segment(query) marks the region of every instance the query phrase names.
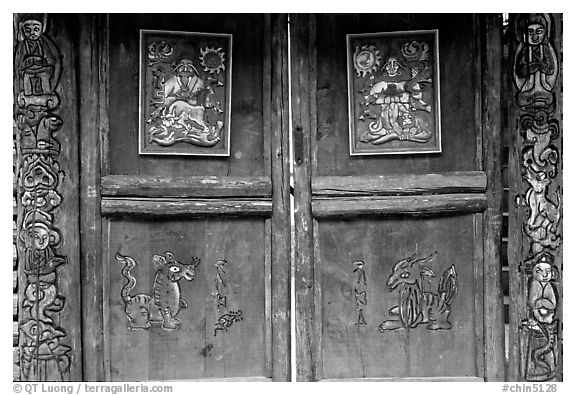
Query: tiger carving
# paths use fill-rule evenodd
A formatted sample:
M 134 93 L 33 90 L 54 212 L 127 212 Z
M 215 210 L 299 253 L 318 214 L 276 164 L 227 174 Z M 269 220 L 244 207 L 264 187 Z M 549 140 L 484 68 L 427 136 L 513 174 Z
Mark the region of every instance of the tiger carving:
M 134 295 L 130 295 L 130 291 L 136 286 L 136 279 L 130 272 L 137 264 L 133 258 L 116 253 L 116 259 L 124 264 L 122 275 L 127 281 L 121 291 L 121 296 L 124 303 L 125 313 L 128 319 L 128 330 L 148 330 L 153 323 L 161 323 L 163 329 L 170 331 L 179 330 L 182 322 L 176 317 L 180 310 L 187 307 L 187 303 L 181 298 L 180 279 L 191 281 L 195 279 L 195 269 L 200 263 L 200 258 L 192 258 L 192 264 L 184 264 L 177 261 L 171 252 L 166 252 L 162 255 L 153 255 L 152 259 L 156 272 L 152 296 L 144 293 Z

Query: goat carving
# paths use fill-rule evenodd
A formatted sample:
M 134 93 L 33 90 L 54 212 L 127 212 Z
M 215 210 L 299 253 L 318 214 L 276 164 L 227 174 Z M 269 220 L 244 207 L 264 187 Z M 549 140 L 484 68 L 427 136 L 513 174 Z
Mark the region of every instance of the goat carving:
M 424 258 L 416 258 L 416 254 L 410 257 L 400 260 L 394 265 L 392 273 L 388 279 L 387 286 L 391 291 L 400 285 L 399 298 L 399 304 L 390 309 L 389 313 L 394 319 L 383 321 L 379 327 L 380 332 L 402 328 L 413 328 L 421 324 L 427 324 L 427 329 L 432 330 L 444 329 L 443 330 L 451 329 L 452 325 L 448 319 L 451 311 L 451 307 L 458 289 L 458 277 L 453 264 L 442 275 L 438 284 L 438 289 L 437 293 L 428 292 L 423 289 L 423 277 L 435 277 L 434 272 L 425 264 L 435 259 L 437 251 L 429 256 Z

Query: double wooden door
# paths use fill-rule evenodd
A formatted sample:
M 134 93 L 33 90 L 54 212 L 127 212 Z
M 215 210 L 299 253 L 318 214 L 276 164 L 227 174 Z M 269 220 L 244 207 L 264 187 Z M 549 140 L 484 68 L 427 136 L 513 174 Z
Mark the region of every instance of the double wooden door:
M 78 144 L 79 156 L 61 159 L 69 178 L 59 186 L 70 191 L 61 213 L 79 213 L 79 224 L 60 216 L 61 248 L 72 258 L 60 270 L 59 292 L 69 298 L 61 308 L 57 329 L 67 359 L 44 359 L 44 376 L 26 376 L 31 379 L 143 380 L 290 380 L 290 322 L 295 322 L 296 380 L 495 380 L 503 377 L 503 331 L 499 291 L 498 120 L 499 65 L 489 48 L 499 48 L 499 38 L 488 27 L 493 17 L 393 15 L 150 15 L 79 16 L 77 21 L 57 15 L 48 33 L 59 43 L 67 63 L 59 88 L 66 125 L 78 125 L 78 135 L 70 134 L 67 150 Z M 386 156 L 349 156 L 346 34 L 438 30 L 442 152 Z M 187 156 L 167 151 L 168 155 L 143 155 L 139 131 L 142 115 L 141 32 L 197 32 L 232 35 L 232 54 L 208 45 L 203 50 L 203 75 L 218 85 L 218 73 L 228 64 L 232 96 L 228 97 L 229 156 Z M 290 221 L 290 132 L 294 170 L 294 220 Z M 170 49 L 159 44 L 149 50 L 149 63 L 171 55 Z M 409 287 L 399 270 L 413 271 L 420 288 Z M 295 317 L 290 316 L 290 281 L 295 281 Z M 31 353 L 28 364 L 40 364 L 39 356 Z M 22 340 L 22 351 L 35 345 Z M 22 276 L 22 290 L 30 286 Z M 290 27 L 291 53 L 287 50 Z M 23 319 L 39 320 L 33 314 Z

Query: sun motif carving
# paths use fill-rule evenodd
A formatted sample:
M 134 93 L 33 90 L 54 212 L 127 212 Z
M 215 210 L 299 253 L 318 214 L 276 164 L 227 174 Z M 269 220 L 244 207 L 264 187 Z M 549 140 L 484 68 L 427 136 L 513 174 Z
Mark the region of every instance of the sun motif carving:
M 224 59 L 224 54 L 221 48 L 204 47 L 206 48 L 200 49 L 201 54 L 200 59 L 203 70 L 208 72 L 212 74 L 219 74 L 220 72 L 225 70 Z
M 380 51 L 373 45 L 364 45 L 361 47 L 356 47 L 353 57 L 353 61 L 355 69 L 359 77 L 363 77 L 372 72 L 377 70 L 380 65 L 382 58 L 380 55 Z

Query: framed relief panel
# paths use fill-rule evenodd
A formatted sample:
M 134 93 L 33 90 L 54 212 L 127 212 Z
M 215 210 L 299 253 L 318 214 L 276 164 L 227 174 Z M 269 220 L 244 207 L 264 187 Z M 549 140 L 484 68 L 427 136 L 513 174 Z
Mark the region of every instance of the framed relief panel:
M 232 34 L 222 34 L 147 30 L 140 30 L 140 78 L 139 83 L 140 101 L 139 154 L 230 156 L 230 113 L 231 89 Z
M 437 153 L 441 152 L 438 35 L 438 30 L 354 34 L 347 34 L 350 155 L 358 155 Z

